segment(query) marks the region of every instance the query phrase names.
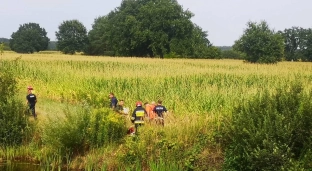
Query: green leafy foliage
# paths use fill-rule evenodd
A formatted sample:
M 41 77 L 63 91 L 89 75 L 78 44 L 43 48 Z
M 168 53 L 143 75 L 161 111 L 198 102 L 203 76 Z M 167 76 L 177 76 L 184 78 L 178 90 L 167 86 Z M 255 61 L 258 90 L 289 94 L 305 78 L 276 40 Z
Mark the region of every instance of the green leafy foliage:
M 22 103 L 16 96 L 16 92 L 17 90 L 16 85 L 17 83 L 13 75 L 7 70 L 2 69 L 1 67 L 0 72 L 0 95 L 1 93 L 0 100 L 0 126 L 1 124 L 0 131 L 0 145 L 5 146 L 18 145 L 22 143 L 24 138 L 26 134 L 26 129 L 28 121 L 27 117 L 24 116 L 25 108 Z
M 11 50 L 9 46 L 10 40 L 6 38 L 0 38 L 0 44 L 3 44 L 3 47 L 0 47 L 4 49 L 2 50 L 10 51 Z
M 121 5 L 107 15 L 96 19 L 88 36 L 89 40 L 89 45 L 85 52 L 86 54 L 97 55 L 132 56 L 142 57 L 146 56 L 153 57 L 173 57 L 172 54 L 177 54 L 174 56 L 186 57 L 205 58 L 212 55 L 208 54 L 212 50 L 207 48 L 212 46 L 207 38 L 207 32 L 203 31 L 200 27 L 192 23 L 191 18 L 194 15 L 188 10 L 183 10 L 182 6 L 175 0 L 166 0 L 162 1 L 158 0 L 129 0 L 125 1 L 122 1 Z
M 279 33 L 283 36 L 284 40 L 285 48 L 285 59 L 289 61 L 300 61 L 298 60 L 305 61 L 312 61 L 311 57 L 312 52 L 312 48 L 311 44 L 312 40 L 312 28 L 306 29 L 299 27 L 293 27 L 291 28 L 286 29 L 283 31 L 279 31 Z
M 248 28 L 244 30 L 244 34 L 236 41 L 233 47 L 234 50 L 239 51 L 246 54 L 245 60 L 252 63 L 275 63 L 281 60 L 283 56 L 284 49 L 283 38 L 280 34 L 275 33 L 274 31 L 269 28 L 268 24 L 264 21 L 259 23 L 253 22 L 248 22 L 247 25 Z
M 1 43 L 0 46 L 0 55 L 2 55 L 4 51 L 4 43 Z
M 48 47 L 48 49 L 46 50 L 52 51 L 56 51 L 57 49 L 56 44 L 58 43 L 55 41 L 50 41 Z
M 244 54 L 241 53 L 233 50 L 231 49 L 229 50 L 225 50 L 221 52 L 221 54 L 222 58 L 231 59 L 242 59 L 244 58 Z
M 108 16 L 103 16 L 105 17 L 99 17 L 94 20 L 94 25 L 93 23 L 92 28 L 89 32 L 88 35 L 88 39 L 89 43 L 87 46 L 87 47 L 84 52 L 87 54 L 92 55 L 106 55 L 106 51 L 112 50 L 111 49 L 111 47 L 108 41 L 108 33 L 106 33 L 106 30 L 109 30 L 109 21 Z
M 125 121 L 127 120 L 122 116 L 114 112 L 107 108 L 103 108 L 99 109 L 94 109 L 90 116 L 90 122 L 88 126 L 88 132 L 87 130 L 88 138 L 88 142 L 91 146 L 96 147 L 98 147 L 112 143 L 116 143 L 117 142 L 126 135 L 127 130 Z
M 89 147 L 101 147 L 109 144 L 110 143 L 115 143 L 117 142 L 126 135 L 126 130 L 125 126 L 124 119 L 112 111 L 108 109 L 99 109 L 92 111 L 87 107 L 83 108 L 85 109 L 80 109 L 76 112 L 69 111 L 69 109 L 65 110 L 65 116 L 57 115 L 50 117 L 48 121 L 45 125 L 42 130 L 42 137 L 43 143 L 48 145 L 56 150 L 60 150 L 63 154 L 67 153 L 74 154 L 83 154 L 88 151 Z
M 293 83 L 290 88 L 284 87 L 276 90 L 276 93 L 271 94 L 267 91 L 262 94 L 258 94 L 252 99 L 247 102 L 243 101 L 235 108 L 232 115 L 231 122 L 226 128 L 223 136 L 227 138 L 225 142 L 227 142 L 224 169 L 227 170 L 281 170 L 295 167 L 295 163 L 301 163 L 300 160 L 308 160 L 311 164 L 311 159 L 305 158 L 311 148 L 312 104 L 312 93 L 304 93 L 302 86 L 298 83 Z M 305 167 L 303 164 L 299 167 Z
M 59 31 L 54 34 L 56 34 L 57 42 L 57 49 L 66 54 L 73 54 L 76 52 L 80 52 L 84 51 L 88 42 L 87 33 L 87 31 L 85 27 L 82 23 L 77 20 L 66 20 L 68 21 L 63 21 L 58 28 L 59 28 Z
M 309 33 L 306 39 L 306 48 L 304 48 L 303 52 L 304 56 L 305 57 L 301 59 L 304 61 L 307 61 L 312 62 L 312 29 L 309 29 Z
M 10 46 L 10 48 L 14 51 L 18 53 L 32 53 L 42 51 L 47 49 L 49 41 L 49 38 L 47 37 L 47 33 L 44 28 L 40 28 L 39 24 L 33 23 L 25 23 L 27 24 L 20 25 L 19 29 L 11 35 Z

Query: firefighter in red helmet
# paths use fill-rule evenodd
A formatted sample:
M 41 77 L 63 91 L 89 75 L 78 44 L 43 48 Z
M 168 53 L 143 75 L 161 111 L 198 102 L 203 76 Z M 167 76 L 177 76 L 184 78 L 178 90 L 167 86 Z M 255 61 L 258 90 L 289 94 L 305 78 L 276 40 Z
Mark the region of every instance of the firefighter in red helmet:
M 28 86 L 27 89 L 28 90 L 33 90 L 33 87 L 32 86 Z
M 135 130 L 137 134 L 138 132 L 138 127 L 143 125 L 144 123 L 144 117 L 147 116 L 147 112 L 146 111 L 142 106 L 142 102 L 138 101 L 137 103 L 136 101 L 136 107 L 132 114 L 131 121 L 132 119 L 132 124 L 133 122 L 135 126 Z
M 26 102 L 28 105 L 29 109 L 31 112 L 34 118 L 36 119 L 37 117 L 35 110 L 35 106 L 37 102 L 37 98 L 35 94 L 32 92 L 33 88 L 32 86 L 29 86 L 27 87 L 28 93 L 26 97 L 27 101 Z

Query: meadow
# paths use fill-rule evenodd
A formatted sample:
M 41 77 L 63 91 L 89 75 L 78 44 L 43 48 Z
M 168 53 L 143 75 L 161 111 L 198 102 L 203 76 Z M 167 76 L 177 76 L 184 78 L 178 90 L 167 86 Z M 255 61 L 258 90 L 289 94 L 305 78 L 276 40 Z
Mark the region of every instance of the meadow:
M 105 57 L 76 55 L 65 55 L 56 53 L 19 54 L 11 53 L 4 53 L 1 57 L 0 67 L 9 68 L 14 74 L 18 82 L 19 97 L 24 101 L 27 86 L 32 85 L 38 98 L 37 110 L 38 116 L 38 121 L 30 119 L 36 132 L 24 146 L 16 148 L 1 148 L 0 158 L 13 159 L 17 156 L 21 156 L 37 163 L 61 167 L 65 165 L 72 169 L 98 170 L 134 170 L 182 170 L 220 170 L 224 161 L 224 150 L 222 142 L 218 141 L 218 132 L 237 105 L 245 103 L 257 94 L 267 91 L 272 94 L 279 88 L 287 87 L 294 82 L 300 82 L 304 88 L 303 92 L 310 93 L 312 86 L 312 64 L 300 62 L 282 62 L 272 65 L 249 64 L 241 60 L 160 59 L 142 58 Z M 86 104 L 91 108 L 103 108 L 107 106 L 109 92 L 114 92 L 118 99 L 124 99 L 127 107 L 133 110 L 136 101 L 150 102 L 161 99 L 169 111 L 166 117 L 166 124 L 164 128 L 153 125 L 146 125 L 140 136 L 136 138 L 125 136 L 119 141 L 110 141 L 104 146 L 90 147 L 82 153 L 72 154 L 75 152 L 60 153 L 61 157 L 44 143 L 44 129 L 52 129 L 48 126 L 65 118 L 67 111 L 73 115 L 79 115 Z

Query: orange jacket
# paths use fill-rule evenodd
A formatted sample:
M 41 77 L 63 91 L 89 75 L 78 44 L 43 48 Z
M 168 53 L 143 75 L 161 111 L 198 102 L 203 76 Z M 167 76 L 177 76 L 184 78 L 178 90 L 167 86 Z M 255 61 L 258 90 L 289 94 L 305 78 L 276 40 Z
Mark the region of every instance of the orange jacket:
M 146 110 L 149 118 L 151 119 L 155 119 L 156 115 L 157 114 L 153 111 L 155 107 L 155 105 L 149 104 L 151 105 L 147 105 Z

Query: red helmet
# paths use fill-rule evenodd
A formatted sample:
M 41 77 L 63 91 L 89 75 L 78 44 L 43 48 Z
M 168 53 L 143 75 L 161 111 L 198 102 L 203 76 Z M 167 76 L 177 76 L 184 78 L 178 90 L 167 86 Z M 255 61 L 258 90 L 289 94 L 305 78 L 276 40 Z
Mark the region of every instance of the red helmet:
M 142 106 L 142 102 L 141 101 L 139 101 L 137 102 L 136 103 L 137 108 L 138 106 Z
M 27 89 L 29 90 L 33 90 L 33 87 L 32 86 L 28 86 Z

